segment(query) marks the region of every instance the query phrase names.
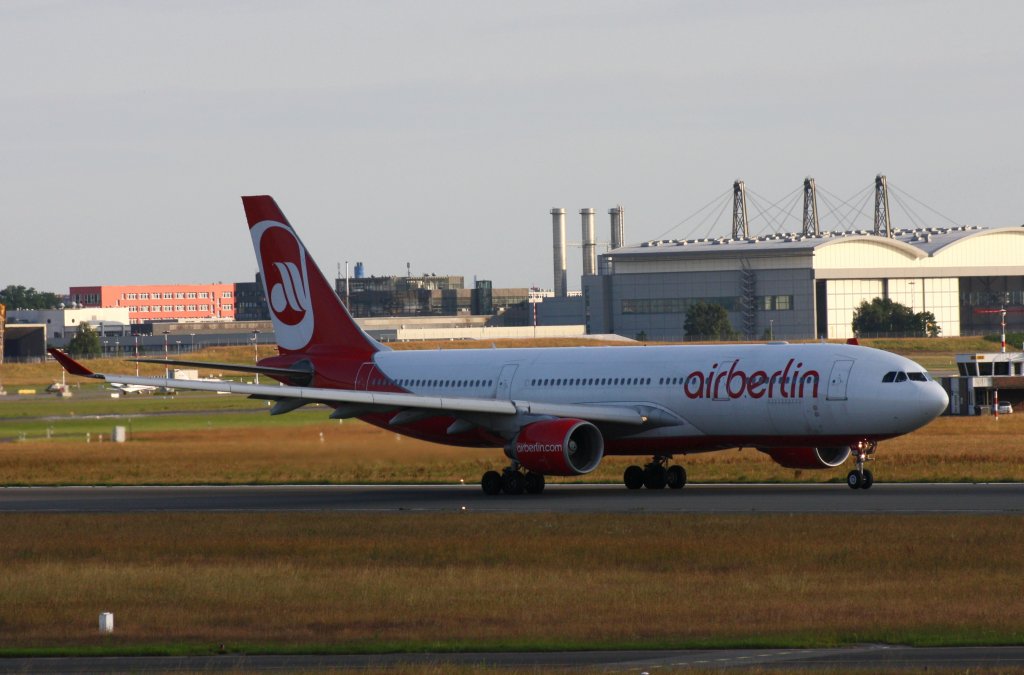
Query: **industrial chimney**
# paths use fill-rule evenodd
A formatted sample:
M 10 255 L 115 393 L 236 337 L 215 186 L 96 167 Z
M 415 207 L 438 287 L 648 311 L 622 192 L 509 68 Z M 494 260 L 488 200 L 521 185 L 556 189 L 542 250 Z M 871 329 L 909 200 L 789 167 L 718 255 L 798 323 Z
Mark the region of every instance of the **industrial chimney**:
M 554 298 L 563 298 L 567 296 L 566 258 L 565 208 L 553 208 L 550 212 L 552 217 L 553 237 Z
M 595 275 L 597 270 L 596 259 L 596 252 L 595 211 L 593 208 L 585 208 L 580 210 L 582 225 L 582 254 L 583 258 L 582 275 Z
M 613 250 L 624 246 L 624 211 L 622 205 L 618 205 L 608 211 L 611 217 L 611 249 Z

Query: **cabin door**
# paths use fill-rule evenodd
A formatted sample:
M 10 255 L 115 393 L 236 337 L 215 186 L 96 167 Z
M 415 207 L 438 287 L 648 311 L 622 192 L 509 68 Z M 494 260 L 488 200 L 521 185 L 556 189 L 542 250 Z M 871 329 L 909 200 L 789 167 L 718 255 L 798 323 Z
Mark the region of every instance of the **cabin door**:
M 834 401 L 842 401 L 847 400 L 847 388 L 850 374 L 854 361 L 852 360 L 837 360 L 833 366 L 829 378 L 827 393 L 827 400 Z
M 505 364 L 502 368 L 498 377 L 496 387 L 495 398 L 499 400 L 511 400 L 512 384 L 519 364 Z

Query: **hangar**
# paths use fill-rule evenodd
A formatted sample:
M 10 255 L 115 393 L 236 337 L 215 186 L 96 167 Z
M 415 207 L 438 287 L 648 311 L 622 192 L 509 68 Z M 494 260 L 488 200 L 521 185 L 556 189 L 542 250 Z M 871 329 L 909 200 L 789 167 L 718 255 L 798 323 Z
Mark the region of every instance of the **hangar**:
M 998 331 L 999 317 L 990 310 L 1024 306 L 1024 227 L 990 229 L 971 226 L 880 231 L 807 232 L 751 237 L 734 228 L 733 237 L 654 240 L 617 248 L 599 256 L 596 273 L 582 277 L 587 333 L 611 333 L 654 340 L 684 340 L 683 324 L 687 308 L 699 300 L 725 306 L 734 329 L 748 339 L 852 338 L 853 310 L 863 301 L 884 296 L 918 311 L 932 311 L 944 337 Z M 1018 313 L 1006 317 L 1011 331 L 1024 328 L 1024 316 Z

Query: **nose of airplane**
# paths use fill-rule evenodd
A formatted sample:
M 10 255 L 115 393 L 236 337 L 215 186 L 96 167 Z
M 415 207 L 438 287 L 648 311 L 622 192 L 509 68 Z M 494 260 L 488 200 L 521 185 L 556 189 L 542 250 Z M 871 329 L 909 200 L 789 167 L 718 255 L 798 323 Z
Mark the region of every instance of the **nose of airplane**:
M 949 398 L 943 387 L 936 382 L 932 382 L 931 392 L 934 415 L 936 417 L 942 414 L 948 408 L 949 402 Z
M 949 402 L 948 395 L 939 383 L 932 381 L 926 387 L 922 387 L 919 396 L 913 398 L 913 407 L 919 418 L 919 425 L 926 424 L 942 414 L 947 409 Z

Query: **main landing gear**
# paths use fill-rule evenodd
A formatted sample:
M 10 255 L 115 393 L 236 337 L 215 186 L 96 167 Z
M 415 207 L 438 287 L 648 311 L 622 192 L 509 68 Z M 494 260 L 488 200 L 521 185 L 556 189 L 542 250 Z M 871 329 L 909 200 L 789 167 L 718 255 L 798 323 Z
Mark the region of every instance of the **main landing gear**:
M 685 469 L 678 465 L 667 466 L 671 456 L 663 456 L 659 455 L 653 457 L 651 462 L 642 468 L 636 465 L 630 466 L 624 471 L 623 482 L 627 488 L 634 490 L 644 487 L 654 490 L 661 489 L 668 487 L 672 489 L 681 489 L 686 483 L 687 477 Z
M 489 495 L 496 495 L 503 492 L 510 495 L 519 495 L 524 493 L 533 494 L 540 494 L 545 488 L 545 479 L 543 474 L 530 471 L 524 473 L 518 463 L 514 463 L 500 473 L 496 471 L 488 471 L 483 474 L 481 481 L 481 486 L 484 492 Z
M 856 468 L 850 471 L 847 477 L 847 484 L 852 489 L 867 489 L 871 487 L 874 481 L 872 472 L 864 468 L 865 463 L 874 460 L 873 455 L 878 444 L 873 441 L 863 441 L 854 445 L 852 449 L 856 454 Z

